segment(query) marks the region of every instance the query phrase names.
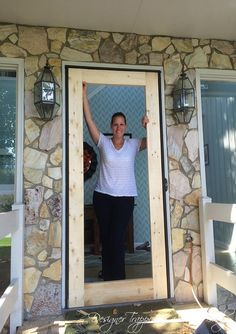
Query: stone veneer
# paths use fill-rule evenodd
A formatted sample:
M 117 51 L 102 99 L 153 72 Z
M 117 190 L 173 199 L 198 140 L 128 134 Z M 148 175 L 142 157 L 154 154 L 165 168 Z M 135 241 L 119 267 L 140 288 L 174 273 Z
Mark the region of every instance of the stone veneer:
M 24 200 L 26 205 L 25 228 L 24 289 L 25 318 L 41 315 L 56 314 L 61 312 L 61 236 L 62 174 L 62 122 L 60 114 L 52 121 L 46 122 L 39 119 L 33 103 L 33 87 L 39 72 L 48 60 L 59 83 L 61 86 L 61 60 L 84 62 L 138 65 L 153 65 L 162 66 L 164 70 L 166 119 L 167 127 L 169 173 L 170 185 L 170 201 L 175 299 L 180 302 L 188 302 L 193 300 L 189 280 L 190 276 L 189 267 L 190 262 L 189 249 L 184 243 L 184 234 L 190 231 L 193 238 L 193 284 L 198 296 L 202 297 L 202 283 L 198 204 L 201 187 L 199 160 L 198 133 L 196 111 L 190 125 L 177 125 L 171 114 L 173 101 L 171 95 L 174 83 L 184 66 L 191 80 L 195 86 L 195 68 L 236 69 L 236 42 L 217 40 L 190 38 L 175 38 L 163 36 L 148 36 L 124 33 L 97 32 L 63 28 L 32 27 L 12 24 L 0 24 L 0 57 L 23 58 L 25 61 L 25 105 L 24 168 Z

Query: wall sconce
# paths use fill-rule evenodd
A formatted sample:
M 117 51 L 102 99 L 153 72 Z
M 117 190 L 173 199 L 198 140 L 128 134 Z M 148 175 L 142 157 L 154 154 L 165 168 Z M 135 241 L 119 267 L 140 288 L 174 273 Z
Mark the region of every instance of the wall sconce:
M 175 86 L 174 85 L 173 94 L 173 110 L 174 114 L 178 121 L 178 123 L 188 124 L 190 121 L 192 117 L 193 112 L 195 108 L 195 91 L 193 86 L 184 71 L 182 71 Z
M 46 65 L 40 74 L 37 80 L 34 85 L 34 104 L 40 116 L 44 120 L 52 120 L 58 110 L 60 106 L 60 87 L 55 78 L 47 61 Z

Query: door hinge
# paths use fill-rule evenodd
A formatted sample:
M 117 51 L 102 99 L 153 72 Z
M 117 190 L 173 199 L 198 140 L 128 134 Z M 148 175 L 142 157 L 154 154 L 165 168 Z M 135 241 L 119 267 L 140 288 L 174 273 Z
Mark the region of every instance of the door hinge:
M 168 181 L 165 177 L 164 179 L 164 182 L 163 187 L 165 192 L 169 191 L 168 190 Z

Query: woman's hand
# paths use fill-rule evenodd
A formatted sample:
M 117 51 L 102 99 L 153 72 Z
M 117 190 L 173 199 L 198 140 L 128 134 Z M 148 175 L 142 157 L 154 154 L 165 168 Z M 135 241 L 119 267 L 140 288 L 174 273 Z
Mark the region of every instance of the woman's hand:
M 84 80 L 82 83 L 83 91 L 83 92 L 87 97 L 87 84 Z
M 144 115 L 142 118 L 141 122 L 143 127 L 146 129 L 147 124 L 149 123 L 149 119 L 147 115 Z

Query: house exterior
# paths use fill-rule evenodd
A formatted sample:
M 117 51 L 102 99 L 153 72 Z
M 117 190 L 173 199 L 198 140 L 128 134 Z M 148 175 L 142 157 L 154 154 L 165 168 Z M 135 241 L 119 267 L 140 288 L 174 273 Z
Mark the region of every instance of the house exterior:
M 65 306 L 65 273 L 67 269 L 65 265 L 65 235 L 66 157 L 65 131 L 66 127 L 64 114 L 67 109 L 65 98 L 65 66 L 71 63 L 74 67 L 83 65 L 93 69 L 105 64 L 110 69 L 122 68 L 139 70 L 157 69 L 161 71 L 162 83 L 164 127 L 166 169 L 169 186 L 167 196 L 169 255 L 169 297 L 174 297 L 176 301 L 185 303 L 193 301 L 190 280 L 192 274 L 194 290 L 199 298 L 203 298 L 203 286 L 199 219 L 199 200 L 202 190 L 202 177 L 200 167 L 200 155 L 204 148 L 199 145 L 201 132 L 198 115 L 199 96 L 196 97 L 196 107 L 190 124 L 177 124 L 172 112 L 173 106 L 172 92 L 174 84 L 184 68 L 196 89 L 197 69 L 228 70 L 236 70 L 235 42 L 220 40 L 189 38 L 179 38 L 168 36 L 152 36 L 123 33 L 84 30 L 67 28 L 28 26 L 12 24 L 0 24 L 0 65 L 7 62 L 19 64 L 18 60 L 22 60 L 24 90 L 22 115 L 18 115 L 18 127 L 23 125 L 23 144 L 22 150 L 23 194 L 22 200 L 25 204 L 25 226 L 24 235 L 25 239 L 24 262 L 24 313 L 26 319 L 42 315 L 59 314 Z M 53 68 L 53 72 L 61 87 L 61 107 L 57 115 L 53 120 L 46 122 L 40 119 L 34 105 L 33 90 L 39 72 L 45 65 L 47 60 Z M 186 245 L 185 233 L 190 233 L 193 239 L 193 255 L 191 264 L 189 258 L 189 249 Z

